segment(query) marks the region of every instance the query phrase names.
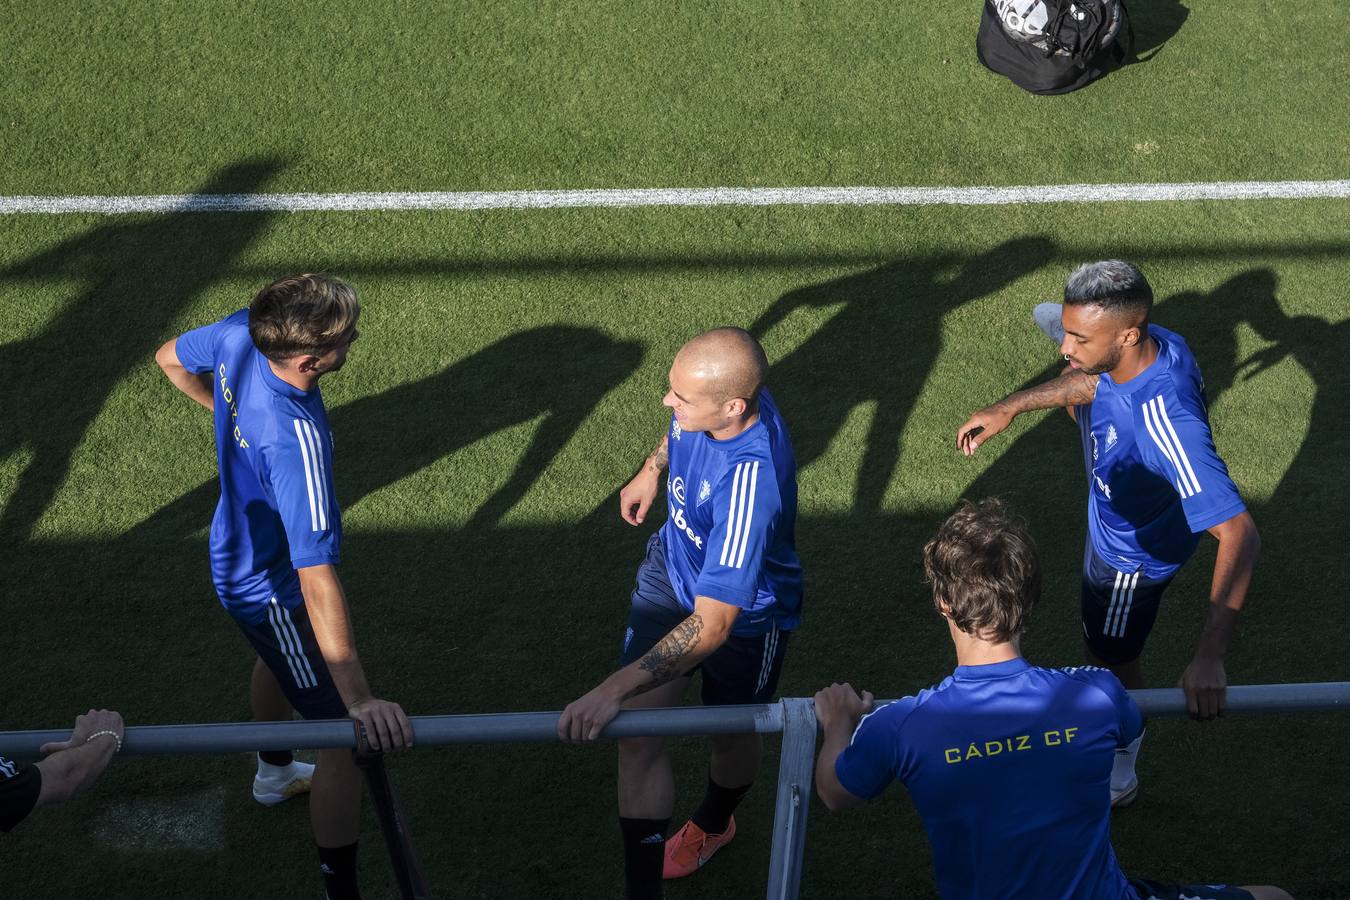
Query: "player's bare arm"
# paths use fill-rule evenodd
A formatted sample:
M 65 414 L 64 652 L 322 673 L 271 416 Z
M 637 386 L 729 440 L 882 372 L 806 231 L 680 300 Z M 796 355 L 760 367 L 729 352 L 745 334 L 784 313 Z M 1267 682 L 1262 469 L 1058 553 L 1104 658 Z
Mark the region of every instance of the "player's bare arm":
M 1251 582 L 1260 547 L 1260 537 L 1252 517 L 1245 511 L 1208 530 L 1219 542 L 1206 619 L 1194 657 L 1182 676 L 1180 684 L 1186 695 L 1188 711 L 1193 717 L 1204 720 L 1213 718 L 1224 711 L 1226 704 L 1226 674 L 1223 660 Z
M 1076 406 L 1089 403 L 1094 399 L 1099 377 L 1072 370 L 1042 384 L 1015 393 L 974 413 L 957 431 L 957 449 L 969 457 L 980 445 L 1006 428 L 1018 414 L 1035 410 Z
M 847 746 L 860 719 L 871 710 L 874 701 L 871 692 L 864 692 L 860 697 L 849 684 L 836 683 L 814 695 L 814 703 L 817 720 L 823 731 L 822 749 L 817 761 L 815 777 L 818 796 L 832 812 L 862 805 L 865 801 L 850 792 L 839 782 L 835 767 L 838 757 Z
M 36 802 L 37 806 L 69 800 L 92 785 L 107 766 L 113 755 L 120 750 L 124 729 L 124 723 L 119 713 L 104 709 L 92 709 L 77 718 L 70 737 L 64 741 L 45 743 L 40 749 L 41 753 L 51 755 L 35 764 L 42 774 L 40 793 Z
M 352 717 L 360 721 L 370 745 L 377 750 L 412 746 L 413 738 L 412 726 L 401 707 L 396 703 L 372 697 L 355 645 L 348 606 L 341 583 L 332 564 L 299 568 L 301 588 L 318 643 L 336 686 Z
M 668 435 L 663 435 L 662 439 L 645 461 L 640 471 L 620 492 L 621 517 L 631 525 L 639 525 L 644 521 L 647 513 L 659 492 L 661 476 L 668 464 Z
M 211 373 L 194 374 L 188 371 L 182 364 L 177 355 L 176 349 L 177 337 L 164 343 L 156 352 L 155 360 L 173 385 L 186 395 L 210 411 L 214 410 L 214 381 Z
M 613 674 L 586 695 L 568 705 L 559 720 L 558 733 L 560 739 L 575 742 L 595 740 L 603 729 L 618 713 L 624 701 L 661 686 L 685 675 L 724 644 L 739 612 L 739 607 L 700 595 L 695 601 L 695 610 L 641 658 Z

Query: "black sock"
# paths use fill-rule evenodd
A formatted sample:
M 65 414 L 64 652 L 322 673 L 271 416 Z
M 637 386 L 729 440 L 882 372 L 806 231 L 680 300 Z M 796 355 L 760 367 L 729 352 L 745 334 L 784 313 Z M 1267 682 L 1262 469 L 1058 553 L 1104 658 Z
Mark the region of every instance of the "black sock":
M 260 760 L 271 765 L 282 767 L 289 765 L 293 760 L 293 753 L 289 750 L 272 750 L 268 751 L 259 751 L 257 754 Z
M 665 838 L 671 819 L 646 819 L 628 818 L 620 816 L 619 821 L 623 838 L 626 888 L 625 893 L 626 900 L 662 900 L 663 878 Z
M 327 900 L 361 900 L 357 882 L 357 851 L 358 843 L 354 843 L 340 847 L 317 847 L 325 886 Z
M 709 834 L 720 834 L 726 831 L 735 808 L 751 787 L 750 784 L 734 788 L 727 788 L 717 784 L 710 775 L 704 800 L 691 817 L 694 824 Z

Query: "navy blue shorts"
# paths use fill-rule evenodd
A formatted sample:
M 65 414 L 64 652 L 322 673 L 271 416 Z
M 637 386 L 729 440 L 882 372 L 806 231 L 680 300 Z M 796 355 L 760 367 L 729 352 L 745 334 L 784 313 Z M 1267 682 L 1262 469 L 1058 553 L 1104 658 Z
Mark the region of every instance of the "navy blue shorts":
M 1127 663 L 1139 657 L 1157 616 L 1161 598 L 1173 575 L 1160 580 L 1151 579 L 1140 569 L 1127 572 L 1113 567 L 1095 552 L 1089 537 L 1084 554 L 1081 601 L 1081 611 L 1085 640 L 1092 653 L 1103 662 L 1111 664 Z
M 267 607 L 267 614 L 258 624 L 251 624 L 236 616 L 235 621 L 278 681 L 285 695 L 295 710 L 306 719 L 339 719 L 348 717 L 348 711 L 334 683 L 320 650 L 302 598 L 289 610 L 281 597 L 273 596 Z
M 702 673 L 701 695 L 704 705 L 769 703 L 776 690 L 790 633 L 771 626 L 769 633 L 753 636 L 732 636 L 694 670 Z M 649 539 L 645 558 L 638 571 L 620 662 L 623 667 L 641 658 L 672 630 L 690 615 L 677 601 L 666 570 L 663 546 L 658 532 Z
M 17 764 L 0 756 L 0 832 L 8 832 L 20 823 L 34 808 L 40 795 L 42 779 L 41 772 L 36 766 L 28 764 Z
M 1255 900 L 1250 892 L 1233 886 L 1218 884 L 1190 884 L 1182 885 L 1158 883 L 1140 879 L 1128 879 L 1131 887 L 1141 900 L 1199 900 Z

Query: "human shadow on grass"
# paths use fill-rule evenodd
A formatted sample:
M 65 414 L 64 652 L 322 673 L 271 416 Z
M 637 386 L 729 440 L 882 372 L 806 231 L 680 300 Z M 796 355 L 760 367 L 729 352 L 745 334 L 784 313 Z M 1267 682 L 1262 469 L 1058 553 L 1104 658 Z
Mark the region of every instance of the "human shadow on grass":
M 150 217 L 116 218 L 0 272 L 0 278 L 37 280 L 80 279 L 82 290 L 33 336 L 5 345 L 0 364 L 0 459 L 26 450 L 30 457 L 0 515 L 0 546 L 12 548 L 28 540 L 36 524 L 65 480 L 74 450 L 118 383 L 134 368 L 150 359 L 170 322 L 229 269 L 252 242 L 269 226 L 274 213 L 216 215 L 181 212 Z M 260 190 L 283 166 L 277 159 L 246 161 L 221 170 L 199 188 L 201 194 Z
M 958 307 L 995 292 L 1048 262 L 1055 246 L 1046 238 L 1028 237 L 1007 241 L 987 252 L 967 257 L 939 255 L 893 262 L 869 272 L 795 290 L 784 295 L 749 327 L 760 338 L 798 308 L 843 305 L 842 309 L 787 356 L 771 365 L 769 381 L 791 431 L 799 467 L 806 467 L 821 455 L 851 412 L 861 403 L 877 403 L 856 481 L 853 510 L 858 517 L 876 516 L 893 473 L 903 464 L 899 442 L 904 426 L 942 348 L 942 318 Z M 954 268 L 954 277 L 942 277 Z
M 473 530 L 493 527 L 526 493 L 605 395 L 635 372 L 643 356 L 640 344 L 614 340 L 597 330 L 559 325 L 528 329 L 506 337 L 431 376 L 330 410 L 329 419 L 334 438 L 335 497 L 345 510 L 371 494 L 471 444 L 507 428 L 543 417 L 509 477 L 476 509 L 466 528 Z M 217 480 L 211 478 L 164 507 L 134 529 L 124 539 L 133 545 L 180 537 L 207 525 L 220 492 Z M 446 491 L 456 491 L 464 475 L 452 471 Z

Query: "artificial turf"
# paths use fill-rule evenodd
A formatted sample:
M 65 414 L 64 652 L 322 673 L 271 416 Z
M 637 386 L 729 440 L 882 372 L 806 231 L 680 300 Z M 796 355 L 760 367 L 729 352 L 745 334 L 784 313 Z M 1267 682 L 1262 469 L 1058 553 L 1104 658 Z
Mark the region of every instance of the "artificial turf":
M 664 372 L 679 343 L 704 326 L 741 324 L 762 337 L 802 466 L 799 543 L 807 574 L 807 616 L 790 652 L 780 692 L 801 697 L 838 678 L 891 697 L 930 685 L 953 664 L 917 571 L 919 546 L 959 496 L 1006 495 L 1030 520 L 1043 552 L 1047 594 L 1024 647 L 1038 664 L 1078 661 L 1077 587 L 1086 489 L 1075 431 L 1060 415 L 1032 415 L 969 461 L 953 450 L 954 429 L 971 409 L 1052 371 L 1055 356 L 1026 315 L 1081 260 L 1121 255 L 1141 265 L 1158 290 L 1157 321 L 1187 336 L 1206 374 L 1216 440 L 1261 529 L 1266 549 L 1228 666 L 1232 683 L 1340 680 L 1347 675 L 1337 630 L 1349 437 L 1336 420 L 1348 401 L 1350 206 L 1333 200 L 980 208 L 570 210 L 532 212 L 0 217 L 0 585 L 6 728 L 58 727 L 92 704 L 116 707 L 133 723 L 245 720 L 248 649 L 212 596 L 204 542 L 215 491 L 210 421 L 166 383 L 150 359 L 159 341 L 237 309 L 266 280 L 296 270 L 329 270 L 357 284 L 366 312 L 350 365 L 323 384 L 335 432 L 337 489 L 346 529 L 343 572 L 370 681 L 414 714 L 559 709 L 612 668 L 643 536 L 617 520 L 615 493 L 663 429 Z M 176 10 L 144 4 L 18 10 L 1 41 L 11 76 L 0 89 L 0 194 L 716 185 L 1029 183 L 1344 177 L 1346 86 L 1316 67 L 1345 49 L 1346 12 L 1329 4 L 1298 5 L 1271 17 L 1256 3 L 1156 4 L 1133 11 L 1149 60 L 1065 99 L 1026 97 L 973 63 L 974 11 L 922 5 L 457 6 L 432 15 L 412 4 L 330 8 L 220 3 Z M 1341 746 L 1350 740 L 1350 720 L 1330 714 L 1150 724 L 1139 804 L 1114 818 L 1117 853 L 1131 874 L 1282 883 L 1301 898 L 1350 896 Z M 120 759 L 89 798 L 39 814 L 0 843 L 4 890 L 16 896 L 227 896 L 307 896 L 318 893 L 303 803 L 263 811 L 249 798 L 243 757 Z M 611 747 L 516 746 L 417 750 L 393 762 L 429 877 L 442 897 L 612 897 L 619 881 Z M 802 882 L 804 897 L 931 896 L 928 850 L 917 819 L 899 787 L 877 805 L 838 819 L 813 803 Z M 670 886 L 671 898 L 759 896 L 767 870 L 774 752 L 740 815 L 741 837 L 698 877 Z M 1146 657 L 1155 686 L 1174 684 L 1198 635 L 1214 550 L 1209 540 L 1170 590 Z M 700 740 L 676 741 L 683 815 L 704 776 Z M 368 896 L 392 896 L 378 835 L 368 820 L 364 857 Z

